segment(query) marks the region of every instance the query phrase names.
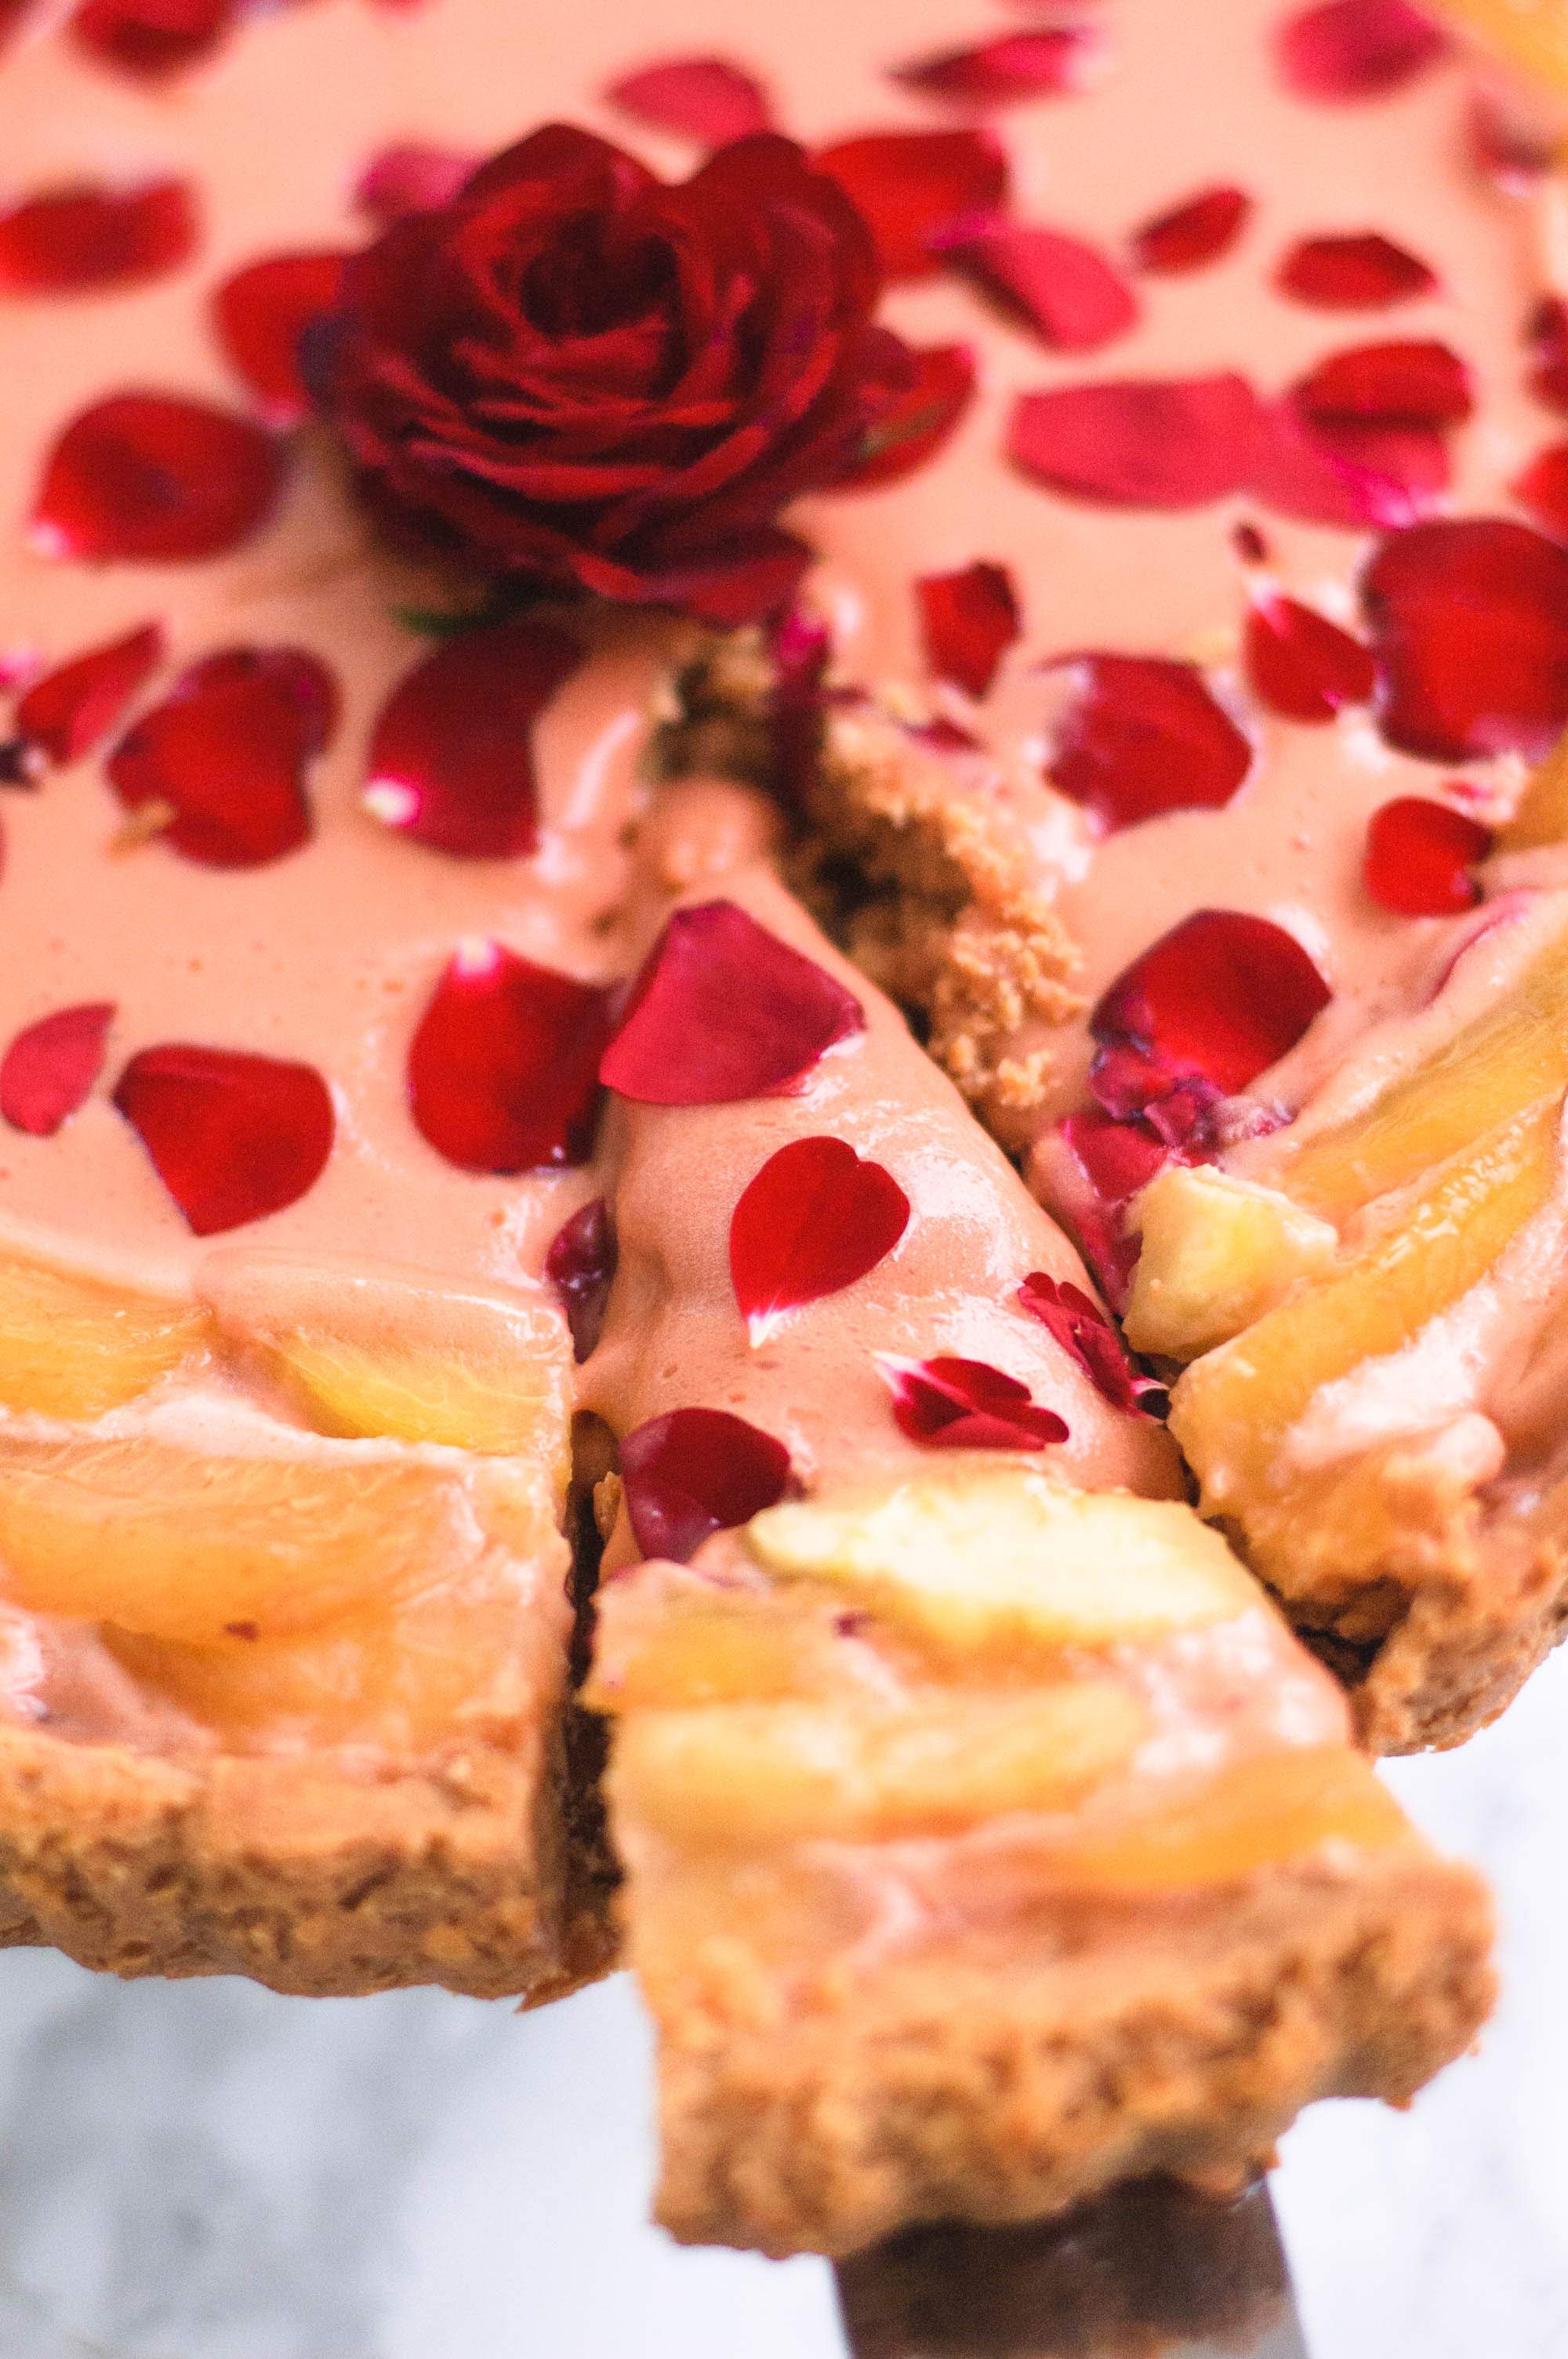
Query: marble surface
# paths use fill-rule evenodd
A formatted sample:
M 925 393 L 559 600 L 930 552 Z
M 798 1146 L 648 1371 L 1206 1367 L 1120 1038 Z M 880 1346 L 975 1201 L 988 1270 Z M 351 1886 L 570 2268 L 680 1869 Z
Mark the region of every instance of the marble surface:
M 285 2001 L 238 1983 L 118 1986 L 45 1954 L 0 1956 L 0 2359 L 843 2359 L 831 2275 L 817 2264 L 679 2252 L 642 2223 L 649 2174 L 646 2040 L 622 1980 L 533 2018 L 426 1991 L 359 2001 Z M 1568 1957 L 1568 1658 L 1544 1670 L 1503 1723 L 1459 1755 L 1394 1766 L 1392 1781 L 1434 1835 L 1487 1866 L 1503 1903 L 1506 1997 L 1480 2056 L 1462 2063 L 1402 2118 L 1363 2104 L 1320 2107 L 1290 2138 L 1275 2187 L 1312 2359 L 1562 2359 L 1568 2351 L 1568 2176 L 1559 2123 L 1568 2096 L 1568 2015 L 1560 1997 Z

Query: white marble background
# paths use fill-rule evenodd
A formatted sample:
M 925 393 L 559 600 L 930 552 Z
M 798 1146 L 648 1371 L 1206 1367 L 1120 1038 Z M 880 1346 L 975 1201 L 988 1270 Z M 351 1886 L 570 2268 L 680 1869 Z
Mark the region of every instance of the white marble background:
M 237 1983 L 118 1986 L 48 1955 L 0 1956 L 0 2359 L 832 2359 L 842 2351 L 829 2276 L 820 2265 L 680 2253 L 642 2223 L 648 2176 L 646 2045 L 623 1980 L 534 2018 L 427 1991 L 360 2001 L 287 2001 Z M 1507 1996 L 1481 2056 L 1457 2068 L 1405 2118 L 1364 2104 L 1319 2108 L 1292 2136 L 1276 2188 L 1314 2359 L 1568 2359 L 1568 2170 L 1562 2125 L 1568 2089 L 1568 1790 L 1562 1774 L 1568 1658 L 1541 1674 L 1504 1723 L 1458 1756 L 1396 1766 L 1393 1782 L 1435 1835 L 1486 1864 L 1503 1900 Z

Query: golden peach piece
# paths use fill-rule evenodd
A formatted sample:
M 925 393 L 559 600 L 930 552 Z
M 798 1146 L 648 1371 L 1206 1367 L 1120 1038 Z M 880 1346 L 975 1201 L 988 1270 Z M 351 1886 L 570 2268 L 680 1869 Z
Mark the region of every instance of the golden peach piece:
M 607 1712 L 817 1695 L 838 1680 L 842 1646 L 835 1630 L 832 1603 L 799 1595 L 718 1591 L 664 1595 L 643 1575 L 606 1584 L 598 1594 L 595 1663 L 583 1696 L 591 1708 Z
M 1451 22 L 1501 58 L 1563 95 L 1568 96 L 1568 17 L 1560 0 L 1441 0 L 1441 11 Z
M 859 1496 L 781 1505 L 752 1518 L 744 1537 L 752 1555 L 773 1574 L 830 1582 L 926 1641 L 958 1653 L 1000 1644 L 1103 1647 L 1228 1618 L 1257 1605 L 1259 1592 L 1223 1543 L 1183 1505 L 1117 1492 L 1081 1494 L 1025 1463 L 953 1462 Z
M 189 1303 L 137 1293 L 20 1255 L 0 1254 L 0 1403 L 9 1409 L 62 1419 L 92 1419 L 137 1397 L 201 1346 L 209 1329 L 205 1312 Z
M 354 1266 L 333 1269 L 279 1255 L 232 1251 L 214 1254 L 200 1272 L 200 1290 L 223 1333 L 254 1352 L 293 1388 L 314 1424 L 327 1432 L 440 1444 L 481 1453 L 512 1454 L 546 1463 L 564 1488 L 569 1435 L 571 1353 L 564 1321 L 546 1304 L 492 1289 L 451 1290 L 414 1273 Z
M 1509 852 L 1535 849 L 1568 841 L 1568 739 L 1566 735 L 1538 766 L 1528 784 L 1512 819 L 1499 831 L 1498 841 L 1498 849 Z M 1568 44 L 1568 16 L 1559 16 L 1564 40 Z
M 1059 1810 L 1127 1762 L 1144 1731 L 1144 1710 L 1130 1691 L 1108 1681 L 1079 1681 L 1019 1694 L 936 1697 L 905 1712 L 875 1716 L 804 1702 L 730 1703 L 690 1711 L 637 1712 L 620 1725 L 611 1769 L 612 1804 L 660 1832 L 692 1843 L 788 1842 L 815 1836 L 865 1840 L 953 1831 L 1003 1812 Z
M 1212 1169 L 1171 1166 L 1142 1191 L 1136 1209 L 1143 1237 L 1125 1322 L 1128 1339 L 1138 1351 L 1188 1360 L 1238 1333 L 1281 1299 L 1298 1278 L 1321 1272 L 1332 1263 L 1339 1245 L 1336 1229 L 1275 1190 Z

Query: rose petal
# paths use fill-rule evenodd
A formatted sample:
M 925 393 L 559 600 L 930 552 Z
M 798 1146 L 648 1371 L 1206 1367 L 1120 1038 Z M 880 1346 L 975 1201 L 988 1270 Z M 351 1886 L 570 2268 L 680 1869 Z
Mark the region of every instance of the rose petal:
M 161 625 L 153 622 L 122 637 L 92 648 L 44 675 L 27 690 L 16 706 L 16 725 L 20 737 L 54 765 L 63 766 L 79 759 L 109 733 L 165 656 L 165 639 Z
M 1362 421 L 1441 426 L 1461 421 L 1471 414 L 1475 404 L 1469 370 L 1448 346 L 1433 340 L 1405 340 L 1361 346 L 1329 356 L 1296 384 L 1291 395 L 1300 413 L 1317 426 Z
M 69 20 L 72 35 L 102 61 L 141 79 L 157 80 L 180 71 L 210 55 L 228 34 L 238 15 L 237 0 L 79 0 Z
M 653 128 L 686 136 L 715 147 L 772 128 L 773 115 L 767 97 L 758 80 L 744 69 L 720 57 L 706 56 L 664 60 L 622 77 L 611 83 L 604 94 L 609 101 Z
M 114 1003 L 87 1003 L 60 1009 L 31 1024 L 15 1037 L 0 1060 L 0 1114 L 13 1128 L 38 1136 L 53 1136 L 83 1103 L 102 1071 L 108 1028 L 116 1012 Z
M 1428 759 L 1454 763 L 1510 751 L 1539 760 L 1552 748 L 1568 721 L 1568 551 L 1521 524 L 1496 517 L 1421 523 L 1383 541 L 1362 579 L 1363 602 L 1379 676 L 1379 723 L 1390 745 Z
M 995 223 L 941 240 L 947 260 L 1053 346 L 1068 351 L 1096 350 L 1128 331 L 1139 318 L 1139 300 L 1117 269 L 1098 249 L 1079 239 L 1045 227 Z
M 1530 354 L 1530 389 L 1541 403 L 1553 409 L 1568 414 L 1568 305 L 1560 297 L 1546 296 L 1537 303 L 1527 324 L 1526 336 Z
M 372 157 L 356 183 L 351 199 L 355 208 L 381 229 L 411 214 L 439 208 L 455 199 L 481 160 L 474 155 L 427 143 L 408 141 L 393 143 Z
M 1559 442 L 1540 452 L 1511 487 L 1514 495 L 1537 521 L 1554 539 L 1568 541 L 1568 442 Z
M 267 423 L 276 429 L 297 425 L 310 413 L 313 404 L 299 366 L 300 340 L 312 323 L 332 310 L 341 291 L 344 257 L 339 251 L 313 250 L 271 255 L 227 277 L 212 296 L 215 329 L 229 360 L 256 398 Z
M 124 809 L 168 811 L 158 835 L 173 851 L 202 865 L 228 869 L 255 866 L 281 857 L 308 840 L 313 829 L 302 779 L 305 764 L 323 745 L 336 704 L 335 684 L 316 659 L 298 650 L 234 649 L 206 658 L 183 675 L 166 700 L 143 715 L 115 747 L 105 767 L 109 783 Z
M 1065 24 L 1002 36 L 979 45 L 917 59 L 892 70 L 892 79 L 923 94 L 980 108 L 1076 92 L 1086 85 L 1101 47 L 1098 29 L 1087 24 Z
M 822 148 L 815 156 L 816 168 L 838 182 L 871 227 L 885 275 L 890 278 L 928 277 L 939 265 L 932 242 L 963 218 L 999 211 L 1007 201 L 1009 174 L 1005 153 L 992 134 L 985 129 L 875 133 Z
M 915 375 L 904 398 L 884 408 L 864 438 L 855 462 L 832 486 L 836 489 L 862 489 L 899 480 L 927 462 L 946 442 L 969 406 L 975 390 L 976 370 L 973 353 L 968 346 L 955 345 L 914 350 Z
M 1317 101 L 1340 102 L 1380 97 L 1403 86 L 1440 59 L 1449 47 L 1446 36 L 1427 14 L 1406 0 L 1324 0 L 1290 16 L 1279 32 L 1279 58 L 1286 81 L 1298 95 Z
M 717 900 L 675 912 L 636 980 L 624 1015 L 600 1066 L 600 1080 L 622 1095 L 646 1104 L 691 1105 L 735 1102 L 784 1090 L 811 1070 L 829 1048 L 864 1029 L 864 1013 L 854 995 L 813 962 L 779 940 L 732 902 Z
M 573 1341 L 575 1359 L 580 1364 L 591 1354 L 601 1333 L 609 1296 L 618 1264 L 618 1247 L 604 1198 L 597 1198 L 585 1204 L 564 1223 L 552 1241 L 545 1259 L 544 1273 L 558 1294 Z
M 1023 396 L 1015 406 L 1009 432 L 1009 451 L 1026 474 L 1056 491 L 1108 505 L 1175 510 L 1207 505 L 1246 485 L 1251 473 L 1260 407 L 1249 383 L 1233 373 L 1190 380 L 1122 380 L 1059 388 Z
M 189 183 L 166 179 L 122 188 L 95 183 L 73 184 L 42 193 L 0 212 L 0 290 L 18 294 L 71 293 L 135 284 L 174 270 L 191 256 L 197 239 L 197 216 Z
M 1195 666 L 1172 658 L 1089 653 L 1059 659 L 1073 666 L 1076 693 L 1058 723 L 1048 775 L 1060 790 L 1093 811 L 1108 830 L 1117 830 L 1173 810 L 1224 807 L 1235 795 L 1249 770 L 1253 751 L 1244 734 L 1215 699 Z
M 1068 1440 L 1069 1427 L 1056 1412 L 1034 1404 L 1025 1385 L 985 1363 L 943 1354 L 921 1361 L 879 1352 L 874 1356 L 876 1367 L 892 1393 L 893 1419 L 906 1438 L 924 1447 L 1034 1451 Z
M 1017 1289 L 1020 1306 L 1046 1327 L 1059 1345 L 1075 1360 L 1113 1408 L 1134 1414 L 1149 1415 L 1142 1403 L 1145 1395 L 1163 1395 L 1164 1388 L 1137 1369 L 1119 1336 L 1098 1306 L 1078 1287 L 1037 1271 L 1027 1276 Z
M 336 731 L 341 702 L 337 681 L 321 658 L 304 649 L 287 646 L 262 648 L 243 646 L 211 653 L 186 669 L 171 693 L 179 697 L 261 679 L 283 703 L 292 706 L 301 757 L 314 756 L 327 747 Z
M 1143 223 L 1130 234 L 1130 250 L 1135 266 L 1147 274 L 1164 275 L 1182 273 L 1203 266 L 1226 253 L 1239 236 L 1252 211 L 1252 201 L 1238 187 L 1219 184 L 1196 192 Z
M 909 1198 L 888 1171 L 838 1138 L 821 1136 L 794 1140 L 773 1155 L 748 1184 L 736 1205 L 730 1231 L 730 1266 L 736 1298 L 753 1345 L 765 1342 L 784 1313 L 851 1287 L 887 1256 L 903 1236 L 910 1217 Z
M 1276 592 L 1263 592 L 1250 601 L 1245 636 L 1245 658 L 1249 681 L 1263 704 L 1281 716 L 1308 724 L 1328 723 L 1343 707 L 1370 701 L 1376 681 L 1371 651 L 1317 611 Z
M 1127 1207 L 1162 1167 L 1173 1160 L 1192 1160 L 1191 1156 L 1173 1153 L 1142 1119 L 1119 1120 L 1095 1106 L 1069 1115 L 1036 1147 L 1037 1186 L 1073 1236 L 1108 1301 L 1122 1310 L 1139 1255 L 1139 1240 L 1127 1221 Z
M 77 415 L 49 453 L 29 532 L 34 546 L 48 556 L 102 561 L 175 562 L 216 556 L 242 543 L 265 522 L 281 486 L 281 464 L 276 447 L 253 422 L 202 403 L 147 392 L 113 397 Z
M 1241 1091 L 1294 1046 L 1332 995 L 1307 951 L 1293 936 L 1264 918 L 1235 910 L 1204 908 L 1180 922 L 1141 954 L 1104 994 L 1091 1015 L 1091 1036 L 1107 1049 L 1126 1046 L 1162 1066 L 1173 1082 L 1195 1075 L 1227 1095 Z
M 1003 653 L 1020 636 L 1020 610 L 1012 578 L 1007 567 L 982 560 L 957 572 L 923 577 L 916 583 L 928 666 L 936 677 L 955 682 L 976 699 L 986 695 Z
M 597 1069 L 609 1030 L 609 995 L 603 989 L 523 959 L 492 940 L 464 943 L 441 975 L 411 1042 L 406 1075 L 414 1124 L 435 1150 L 461 1169 L 505 1175 L 582 1162 L 590 1152 L 599 1101 Z
M 375 723 L 370 752 L 370 777 L 362 800 L 375 817 L 423 844 L 462 858 L 503 858 L 530 854 L 537 843 L 536 785 L 533 749 L 534 725 L 582 660 L 579 643 L 546 622 L 526 619 L 460 633 L 418 664 L 397 683 Z
M 644 1556 L 686 1563 L 715 1531 L 741 1526 L 784 1496 L 791 1482 L 790 1456 L 783 1444 L 746 1420 L 727 1412 L 700 1407 L 676 1409 L 647 1421 L 622 1438 L 619 1451 L 625 1508 L 635 1540 Z
M 1353 530 L 1403 526 L 1419 519 L 1449 485 L 1450 467 L 1444 430 L 1436 427 L 1307 418 L 1289 396 L 1261 411 L 1251 485 L 1255 496 L 1283 516 Z
M 1528 195 L 1560 161 L 1563 136 L 1544 116 L 1532 117 L 1514 90 L 1480 89 L 1472 93 L 1467 126 L 1473 160 L 1477 169 L 1511 195 Z
M 1287 250 L 1275 277 L 1281 290 L 1313 308 L 1362 310 L 1382 309 L 1436 291 L 1439 283 L 1434 272 L 1420 258 L 1379 233 L 1321 234 L 1299 240 Z
M 335 1136 L 331 1094 L 313 1066 L 197 1044 L 171 1043 L 147 1048 L 130 1060 L 116 1083 L 113 1103 L 139 1136 L 160 1178 L 191 1230 L 203 1236 L 252 1222 L 286 1208 L 308 1192 L 326 1165 Z
M 1478 904 L 1483 889 L 1472 872 L 1476 864 L 1487 856 L 1495 844 L 1491 832 L 1465 813 L 1425 798 L 1401 796 L 1376 810 L 1368 824 L 1363 870 L 1365 886 L 1371 898 L 1393 913 L 1413 917 L 1458 915 Z

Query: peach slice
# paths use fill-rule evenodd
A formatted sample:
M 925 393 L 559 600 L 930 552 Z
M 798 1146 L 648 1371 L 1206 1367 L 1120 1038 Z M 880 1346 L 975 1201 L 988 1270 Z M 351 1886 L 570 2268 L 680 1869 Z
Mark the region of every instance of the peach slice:
M 351 1264 L 338 1269 L 272 1254 L 234 1251 L 212 1255 L 200 1272 L 199 1288 L 222 1332 L 255 1353 L 296 1394 L 313 1424 L 327 1432 L 449 1446 L 481 1453 L 516 1455 L 546 1464 L 563 1491 L 568 1473 L 571 1354 L 565 1321 L 552 1307 L 497 1289 L 448 1288 L 417 1273 Z
M 800 1701 L 720 1704 L 695 1710 L 638 1712 L 619 1726 L 612 1755 L 611 1803 L 661 1833 L 692 1843 L 791 1842 L 817 1836 L 868 1840 L 952 1831 L 1002 1812 L 1059 1810 L 1126 1763 L 1144 1732 L 1145 1710 L 1129 1690 L 1108 1680 L 1084 1680 L 1020 1694 L 933 1697 L 913 1710 L 872 1715 Z
M 584 1698 L 592 1708 L 608 1712 L 650 1707 L 677 1708 L 733 1701 L 766 1701 L 816 1695 L 842 1683 L 842 1642 L 835 1625 L 842 1614 L 835 1601 L 817 1596 L 714 1588 L 667 1593 L 647 1571 L 607 1583 L 599 1592 L 594 1663 Z
M 0 1253 L 0 1403 L 9 1409 L 63 1419 L 91 1419 L 135 1398 L 201 1346 L 209 1328 L 202 1310 L 188 1303 L 141 1294 L 13 1252 Z
M 1498 849 L 1509 852 L 1530 850 L 1568 841 L 1568 736 L 1563 737 L 1533 772 L 1513 817 L 1498 833 Z
M 1140 1351 L 1188 1360 L 1236 1334 L 1276 1303 L 1300 1277 L 1325 1270 L 1338 1251 L 1337 1231 L 1278 1191 L 1207 1167 L 1170 1166 L 1143 1190 L 1136 1204 L 1142 1243 L 1124 1325 L 1129 1341 Z
M 1441 0 L 1441 13 L 1462 29 L 1536 80 L 1568 97 L 1568 17 L 1560 0 Z

